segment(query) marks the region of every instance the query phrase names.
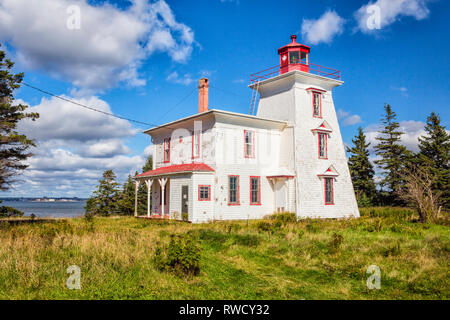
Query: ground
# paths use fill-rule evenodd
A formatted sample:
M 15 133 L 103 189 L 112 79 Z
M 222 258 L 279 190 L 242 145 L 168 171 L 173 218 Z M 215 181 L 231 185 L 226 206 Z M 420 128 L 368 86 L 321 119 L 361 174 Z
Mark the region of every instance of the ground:
M 194 225 L 183 222 L 149 221 L 127 217 L 96 218 L 92 221 L 81 218 L 51 222 L 13 225 L 0 222 L 0 299 L 450 299 L 450 229 L 445 219 L 438 224 L 419 224 L 410 210 L 394 208 L 361 209 L 363 216 L 358 219 L 336 220 L 306 220 L 292 222 L 275 219 L 259 221 L 222 222 Z M 156 247 L 165 248 L 173 234 L 185 236 L 189 233 L 200 248 L 200 271 L 198 275 L 180 275 L 169 270 L 161 271 L 154 260 Z M 81 273 L 81 290 L 69 290 L 66 285 L 67 268 L 72 265 L 80 266 Z M 369 265 L 377 265 L 381 271 L 381 289 L 368 290 L 366 283 Z

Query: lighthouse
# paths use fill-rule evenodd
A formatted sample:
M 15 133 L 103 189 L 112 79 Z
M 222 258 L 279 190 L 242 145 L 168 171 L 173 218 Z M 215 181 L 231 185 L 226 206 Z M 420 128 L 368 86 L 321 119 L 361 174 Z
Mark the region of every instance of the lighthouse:
M 267 118 L 285 121 L 289 124 L 284 133 L 292 143 L 292 157 L 293 163 L 289 165 L 295 173 L 295 210 L 299 218 L 326 218 L 359 217 L 359 213 L 335 108 L 333 100 L 333 89 L 343 84 L 340 71 L 310 62 L 310 47 L 296 42 L 296 36 L 292 35 L 290 43 L 278 49 L 279 65 L 251 75 L 250 88 L 259 92 L 259 100 L 256 116 L 262 118 Z

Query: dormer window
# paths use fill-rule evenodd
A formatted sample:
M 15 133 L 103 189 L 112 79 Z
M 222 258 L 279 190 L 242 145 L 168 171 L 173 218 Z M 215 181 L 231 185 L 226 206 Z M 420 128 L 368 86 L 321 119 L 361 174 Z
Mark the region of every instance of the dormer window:
M 254 143 L 255 139 L 254 135 L 254 131 L 252 131 L 244 130 L 244 154 L 245 158 L 254 158 L 255 156 L 255 148 Z
M 163 144 L 164 148 L 164 162 L 170 162 L 170 147 L 171 139 L 169 138 L 165 139 Z

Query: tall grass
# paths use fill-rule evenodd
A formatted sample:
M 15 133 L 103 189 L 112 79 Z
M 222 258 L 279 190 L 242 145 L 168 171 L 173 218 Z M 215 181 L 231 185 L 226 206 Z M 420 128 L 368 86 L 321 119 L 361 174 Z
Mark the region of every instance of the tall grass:
M 74 219 L 37 224 L 18 225 L 0 224 L 0 298 L 5 299 L 449 299 L 450 231 L 446 225 L 416 223 L 417 218 L 411 210 L 399 208 L 364 208 L 360 219 L 328 220 L 303 220 L 296 222 L 286 216 L 250 222 L 220 222 L 196 225 L 178 222 L 140 220 L 128 217 L 95 218 L 91 221 Z M 186 250 L 198 258 L 198 269 L 186 275 L 158 265 L 157 252 L 170 247 L 171 239 L 191 239 L 194 245 Z M 78 265 L 81 270 L 81 290 L 70 290 L 66 287 L 67 269 L 71 265 Z M 374 264 L 381 268 L 381 290 L 369 290 L 366 285 L 368 266 Z M 172 258 L 170 264 L 179 269 L 184 257 L 182 253 L 181 260 Z

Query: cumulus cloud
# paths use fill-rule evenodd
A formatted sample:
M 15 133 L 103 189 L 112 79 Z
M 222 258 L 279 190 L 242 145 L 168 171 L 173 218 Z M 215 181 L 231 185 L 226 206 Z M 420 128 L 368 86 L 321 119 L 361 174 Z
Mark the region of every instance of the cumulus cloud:
M 401 137 L 401 144 L 405 146 L 409 150 L 416 152 L 418 151 L 418 138 L 422 136 L 426 133 L 424 129 L 425 124 L 420 121 L 409 120 L 405 121 L 400 121 L 399 123 L 400 127 L 399 130 L 405 133 Z M 368 140 L 371 144 L 371 151 L 373 151 L 373 147 L 378 144 L 378 140 L 375 138 L 379 136 L 379 132 L 381 129 L 380 125 L 370 125 L 364 130 Z
M 385 27 L 399 20 L 403 17 L 412 17 L 418 20 L 420 20 L 427 18 L 430 12 L 427 6 L 430 0 L 378 0 L 374 2 L 371 1 L 357 10 L 354 15 L 357 22 L 357 29 L 365 33 L 369 33 Z
M 343 126 L 349 126 L 357 124 L 362 122 L 362 120 L 359 115 L 353 114 L 350 113 L 350 112 L 342 110 L 343 109 L 338 109 L 337 114 L 338 118 Z
M 124 180 L 128 174 L 134 174 L 135 171 L 140 170 L 145 162 L 146 154 L 134 154 L 126 144 L 128 139 L 140 132 L 127 121 L 103 115 L 55 98 L 41 100 L 38 105 L 31 106 L 29 112 L 40 112 L 40 117 L 37 121 L 23 120 L 19 126 L 20 132 L 26 133 L 28 137 L 36 139 L 37 147 L 32 150 L 34 156 L 27 160 L 29 167 L 23 174 L 23 184 L 16 186 L 12 193 L 16 196 L 48 195 L 53 196 L 88 196 L 96 185 L 104 170 L 113 169 L 120 181 Z M 93 106 L 105 112 L 111 112 L 110 106 L 105 101 L 95 97 L 78 98 L 66 97 L 77 102 Z
M 16 50 L 16 59 L 27 67 L 44 71 L 55 77 L 68 81 L 81 88 L 104 89 L 122 83 L 132 86 L 141 86 L 146 84 L 146 79 L 139 74 L 139 68 L 143 61 L 155 52 L 166 52 L 175 62 L 186 62 L 190 56 L 195 42 L 193 31 L 186 25 L 176 21 L 173 12 L 164 0 L 151 3 L 146 0 L 131 0 L 131 5 L 125 9 L 121 9 L 106 2 L 100 5 L 92 5 L 86 0 L 2 0 L 0 4 L 0 40 L 8 43 Z M 68 28 L 68 19 L 73 19 L 74 11 L 68 10 L 72 6 L 79 8 L 79 26 L 75 24 Z
M 194 81 L 190 74 L 185 74 L 182 76 L 179 75 L 178 72 L 174 71 L 175 72 L 170 73 L 166 79 L 167 81 L 175 83 L 184 85 L 188 85 L 192 83 Z
M 345 20 L 338 15 L 335 11 L 327 10 L 321 17 L 317 19 L 303 19 L 301 30 L 302 36 L 305 42 L 312 44 L 317 44 L 322 42 L 326 43 L 330 43 L 335 36 L 342 34 L 344 28 Z

